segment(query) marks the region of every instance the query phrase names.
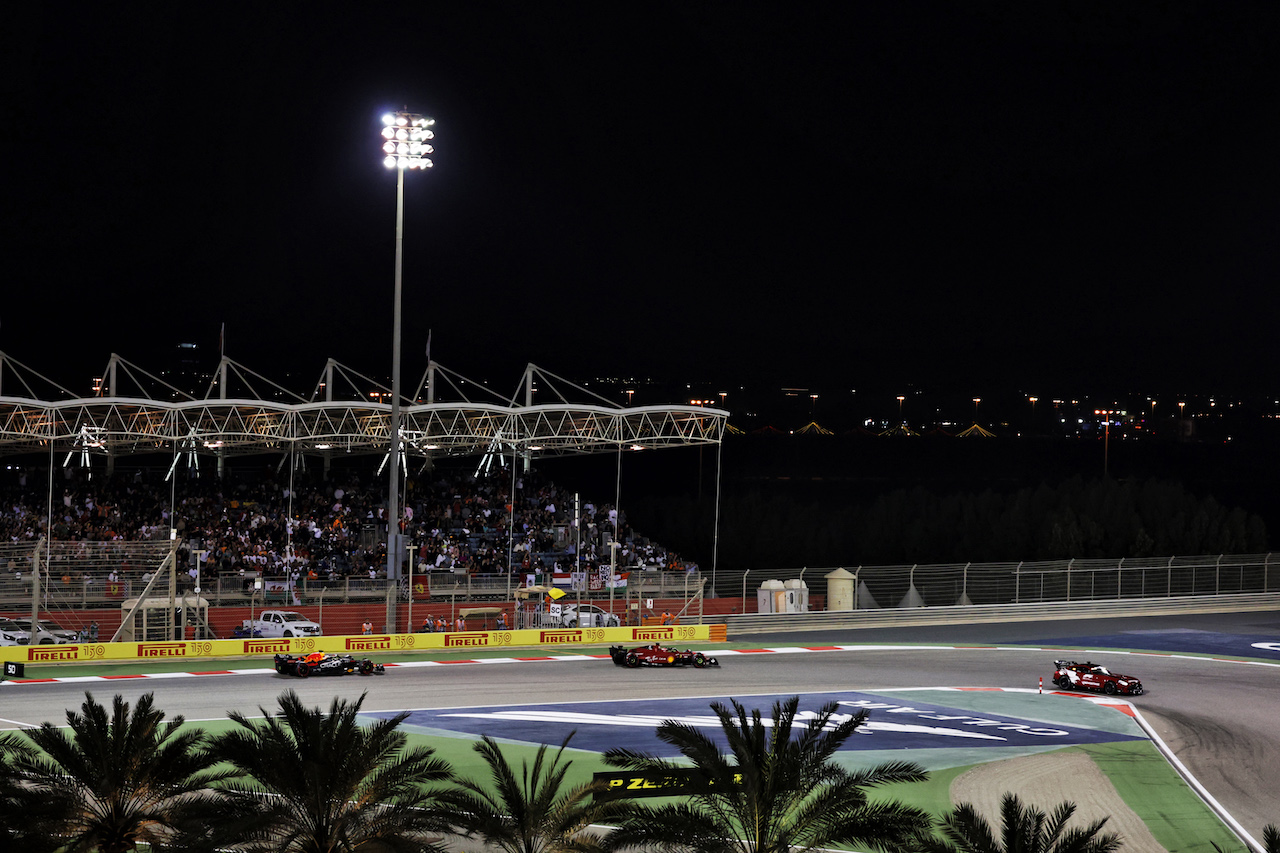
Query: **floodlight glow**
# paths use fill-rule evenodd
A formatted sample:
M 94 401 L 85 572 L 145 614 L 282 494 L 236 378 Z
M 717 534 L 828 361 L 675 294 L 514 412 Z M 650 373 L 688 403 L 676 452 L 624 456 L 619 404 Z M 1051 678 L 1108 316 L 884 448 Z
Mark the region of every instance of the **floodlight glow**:
M 428 129 L 434 123 L 433 119 L 404 111 L 399 111 L 383 116 L 384 128 L 379 132 L 386 141 L 381 147 L 386 156 L 383 162 L 386 167 L 404 169 L 422 169 L 433 168 L 433 163 L 425 156 L 434 153 L 434 148 L 425 141 L 434 139 L 434 132 Z

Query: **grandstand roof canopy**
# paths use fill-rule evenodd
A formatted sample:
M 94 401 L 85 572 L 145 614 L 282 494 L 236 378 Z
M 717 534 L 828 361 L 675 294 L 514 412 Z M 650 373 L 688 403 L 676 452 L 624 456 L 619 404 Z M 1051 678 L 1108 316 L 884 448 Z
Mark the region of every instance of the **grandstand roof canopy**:
M 385 454 L 390 443 L 391 389 L 329 359 L 308 397 L 285 388 L 224 356 L 200 398 L 113 354 L 93 397 L 80 397 L 0 351 L 0 455 L 62 452 L 114 457 L 163 452 L 208 454 L 221 457 L 280 452 Z M 401 399 L 402 437 L 407 454 L 438 458 L 496 453 L 537 457 L 719 443 L 726 428 L 727 411 L 696 406 L 623 407 L 530 363 L 510 398 L 431 361 L 412 395 Z

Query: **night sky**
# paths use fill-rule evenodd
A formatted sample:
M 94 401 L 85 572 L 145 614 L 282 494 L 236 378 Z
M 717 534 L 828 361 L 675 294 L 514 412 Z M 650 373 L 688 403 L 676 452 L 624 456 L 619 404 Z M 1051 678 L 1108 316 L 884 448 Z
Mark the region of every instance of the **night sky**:
M 735 2 L 370 4 L 24 4 L 4 12 L 3 147 L 6 152 L 0 350 L 84 393 L 112 351 L 158 372 L 184 340 L 198 343 L 213 367 L 224 322 L 230 356 L 273 379 L 295 370 L 307 391 L 329 356 L 378 378 L 390 374 L 396 176 L 381 164 L 380 114 L 403 105 L 437 119 L 435 169 L 406 175 L 404 366 L 408 383 L 421 375 L 429 329 L 433 357 L 456 372 L 512 390 L 527 361 L 574 379 L 611 375 L 806 385 L 908 381 L 956 386 L 960 395 L 1027 385 L 1254 391 L 1274 386 L 1280 214 L 1280 3 L 888 2 L 837 4 Z

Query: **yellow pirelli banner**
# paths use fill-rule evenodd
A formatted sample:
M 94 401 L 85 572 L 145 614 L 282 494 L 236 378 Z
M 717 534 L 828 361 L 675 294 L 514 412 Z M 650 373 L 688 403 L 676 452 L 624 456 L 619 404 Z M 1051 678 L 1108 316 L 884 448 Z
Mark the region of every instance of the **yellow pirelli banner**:
M 0 661 L 16 661 L 31 664 L 131 660 L 174 660 L 326 652 L 365 655 L 390 652 L 441 651 L 514 647 L 539 647 L 572 653 L 574 647 L 656 642 L 670 644 L 710 640 L 713 627 L 723 632 L 722 626 L 694 625 L 572 629 L 568 628 L 496 631 L 327 636 L 310 638 L 124 642 L 0 647 Z

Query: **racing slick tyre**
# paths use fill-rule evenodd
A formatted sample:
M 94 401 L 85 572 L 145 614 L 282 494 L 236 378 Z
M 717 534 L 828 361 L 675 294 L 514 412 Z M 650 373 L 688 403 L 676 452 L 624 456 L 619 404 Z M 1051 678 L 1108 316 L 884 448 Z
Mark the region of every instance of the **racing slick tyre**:
M 358 673 L 361 675 L 369 675 L 373 673 L 374 669 L 374 664 L 369 660 L 363 660 L 358 665 Z
M 1105 682 L 1103 689 L 1104 693 L 1109 695 L 1113 695 L 1117 693 L 1116 685 L 1112 682 Z
M 640 664 L 638 656 L 634 653 L 628 653 L 625 658 L 624 661 L 625 666 L 629 668 L 637 668 Z
M 304 662 L 299 662 L 296 666 L 295 670 L 297 677 L 306 678 L 311 674 L 309 666 Z
M 1068 682 L 1066 678 L 1062 676 L 1058 676 L 1053 679 L 1053 683 L 1060 688 L 1064 689 L 1068 686 Z
M 702 668 L 706 667 L 707 663 L 705 656 L 700 653 L 696 653 L 693 658 L 693 665 L 697 668 Z

